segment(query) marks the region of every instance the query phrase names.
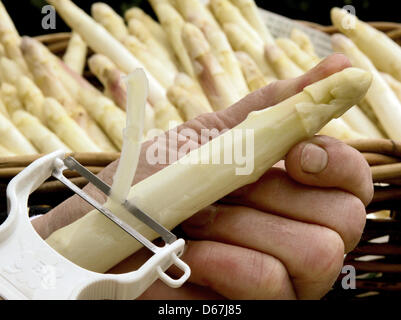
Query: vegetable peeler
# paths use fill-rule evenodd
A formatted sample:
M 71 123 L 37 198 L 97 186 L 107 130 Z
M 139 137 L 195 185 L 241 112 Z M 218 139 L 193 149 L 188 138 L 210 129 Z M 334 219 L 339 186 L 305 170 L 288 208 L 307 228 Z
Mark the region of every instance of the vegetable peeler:
M 141 295 L 152 283 L 159 279 L 169 286 L 175 288 L 179 287 L 190 277 L 190 267 L 179 258 L 184 251 L 185 241 L 177 237 L 145 213 L 141 211 L 133 204 L 126 201 L 121 205 L 161 236 L 165 243 L 164 247 L 158 247 L 143 236 L 67 179 L 63 174 L 64 170 L 75 170 L 108 196 L 111 188 L 71 157 L 66 157 L 64 152 L 58 150 L 35 161 L 15 177 L 7 186 L 8 218 L 0 227 L 0 297 L 4 299 L 32 299 L 37 300 L 46 299 L 55 300 L 78 299 L 134 299 Z M 137 270 L 126 274 L 102 274 L 87 270 L 73 263 L 51 248 L 35 231 L 28 217 L 28 196 L 51 176 L 60 181 L 94 207 L 101 213 L 153 252 L 153 256 Z M 177 266 L 183 273 L 179 279 L 174 279 L 166 274 L 166 270 L 173 265 Z

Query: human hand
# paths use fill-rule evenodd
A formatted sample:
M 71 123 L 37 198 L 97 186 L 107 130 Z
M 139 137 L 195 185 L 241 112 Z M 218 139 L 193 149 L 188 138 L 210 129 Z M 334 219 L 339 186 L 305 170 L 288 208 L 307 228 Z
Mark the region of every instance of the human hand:
M 202 211 L 184 223 L 182 229 L 190 239 L 183 257 L 193 270 L 189 283 L 178 289 L 171 289 L 158 281 L 142 295 L 143 299 L 183 299 L 224 297 L 234 299 L 309 298 L 319 298 L 329 290 L 341 269 L 344 253 L 350 251 L 359 241 L 365 222 L 365 206 L 370 202 L 373 192 L 369 166 L 357 151 L 336 140 L 326 137 L 317 137 L 293 147 L 285 159 L 285 167 L 270 169 L 257 183 L 241 188 L 218 203 Z M 343 55 L 333 55 L 313 70 L 300 78 L 277 82 L 248 96 L 230 108 L 216 113 L 203 115 L 179 127 L 177 132 L 184 128 L 190 128 L 199 132 L 205 128 L 215 128 L 220 131 L 234 126 L 244 120 L 249 112 L 271 106 L 301 91 L 306 86 L 350 66 L 348 60 Z M 73 196 L 50 213 L 32 222 L 44 239 L 55 230 L 70 223 L 91 210 L 90 206 Z M 151 166 L 145 161 L 146 148 L 153 142 L 143 143 L 140 161 L 134 183 L 139 182 L 165 166 Z M 112 272 L 129 272 L 140 259 L 143 251 L 113 268 Z M 113 163 L 100 174 L 103 179 L 110 183 L 117 163 Z M 84 190 L 100 201 L 105 198 L 90 185 Z M 167 138 L 174 138 L 172 132 Z

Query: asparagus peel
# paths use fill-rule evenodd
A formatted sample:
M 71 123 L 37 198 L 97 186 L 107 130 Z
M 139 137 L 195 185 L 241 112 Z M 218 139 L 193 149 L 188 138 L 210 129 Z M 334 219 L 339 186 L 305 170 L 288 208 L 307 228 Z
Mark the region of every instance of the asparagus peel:
M 272 107 L 249 114 L 248 118 L 236 127 L 197 149 L 192 151 L 179 160 L 136 184 L 131 189 L 127 197 L 142 210 L 157 220 L 167 228 L 172 229 L 201 209 L 215 202 L 240 187 L 258 180 L 268 169 L 279 161 L 297 143 L 314 135 L 334 117 L 338 117 L 350 107 L 354 105 L 364 96 L 370 85 L 371 77 L 369 73 L 356 68 L 349 68 L 307 87 L 300 93 Z M 82 267 L 99 272 L 104 272 L 132 254 L 142 246 L 116 226 L 108 221 L 95 209 L 70 225 L 56 231 L 47 239 L 47 243 L 67 258 Z M 212 164 L 211 159 L 219 154 L 222 160 L 227 142 L 234 148 L 245 144 L 247 135 L 231 139 L 233 130 L 239 130 L 244 133 L 248 130 L 252 130 L 254 138 L 252 159 L 254 166 L 250 174 L 237 175 L 239 169 L 244 169 L 242 164 Z M 153 239 L 158 236 L 143 224 L 139 223 L 131 214 L 121 209 L 113 212 L 149 239 Z

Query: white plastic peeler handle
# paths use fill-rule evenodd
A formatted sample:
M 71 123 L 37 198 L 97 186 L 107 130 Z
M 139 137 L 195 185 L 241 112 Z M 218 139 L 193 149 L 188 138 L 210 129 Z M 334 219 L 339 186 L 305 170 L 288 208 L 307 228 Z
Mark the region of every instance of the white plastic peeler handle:
M 173 243 L 158 249 L 156 253 L 137 271 L 118 275 L 96 273 L 82 268 L 74 264 L 55 251 L 37 234 L 29 220 L 27 204 L 29 195 L 50 177 L 54 168 L 54 164 L 57 159 L 64 159 L 64 153 L 60 151 L 48 155 L 35 161 L 12 180 L 7 189 L 9 215 L 7 219 L 0 227 L 0 298 L 9 299 L 135 299 L 145 291 L 153 282 L 159 278 L 171 287 L 179 287 L 190 277 L 190 269 L 183 261 L 178 258 L 183 252 L 185 243 L 183 239 L 177 240 Z M 165 271 L 173 264 L 177 265 L 184 273 L 179 279 L 175 280 L 166 275 Z

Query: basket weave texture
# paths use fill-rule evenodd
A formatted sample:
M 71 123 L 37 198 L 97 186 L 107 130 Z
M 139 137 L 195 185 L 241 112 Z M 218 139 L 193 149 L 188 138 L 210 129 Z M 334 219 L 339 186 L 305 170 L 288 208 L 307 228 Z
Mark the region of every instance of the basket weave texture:
M 355 250 L 346 256 L 345 264 L 354 266 L 357 273 L 356 290 L 343 290 L 341 283 L 343 275 L 341 275 L 331 291 L 324 299 L 369 299 L 388 296 L 401 295 L 401 141 L 397 142 L 389 140 L 358 140 L 347 143 L 361 152 L 370 164 L 375 185 L 374 199 L 368 207 L 366 212 L 390 211 L 390 216 L 383 218 L 367 219 L 365 230 L 361 241 Z M 31 196 L 29 205 L 33 208 L 51 208 L 71 196 L 73 194 L 57 181 L 50 179 Z M 39 156 L 0 158 L 0 197 L 5 200 L 7 184 L 11 179 Z M 99 153 L 95 154 L 75 153 L 74 157 L 94 173 L 97 173 L 119 157 L 119 153 Z M 57 33 L 36 37 L 42 42 L 54 53 L 60 55 L 64 53 L 70 38 L 70 33 Z M 391 38 L 401 45 L 401 23 L 381 22 L 372 22 L 371 25 L 384 32 Z M 332 26 L 324 26 L 304 21 L 299 21 L 307 26 L 331 34 L 337 32 L 336 28 Z M 88 182 L 68 171 L 65 175 L 81 188 Z M 95 84 L 98 84 L 87 68 L 84 75 Z M 0 205 L 0 212 L 6 212 L 6 205 L 4 200 Z M 380 238 L 378 243 L 375 238 Z

